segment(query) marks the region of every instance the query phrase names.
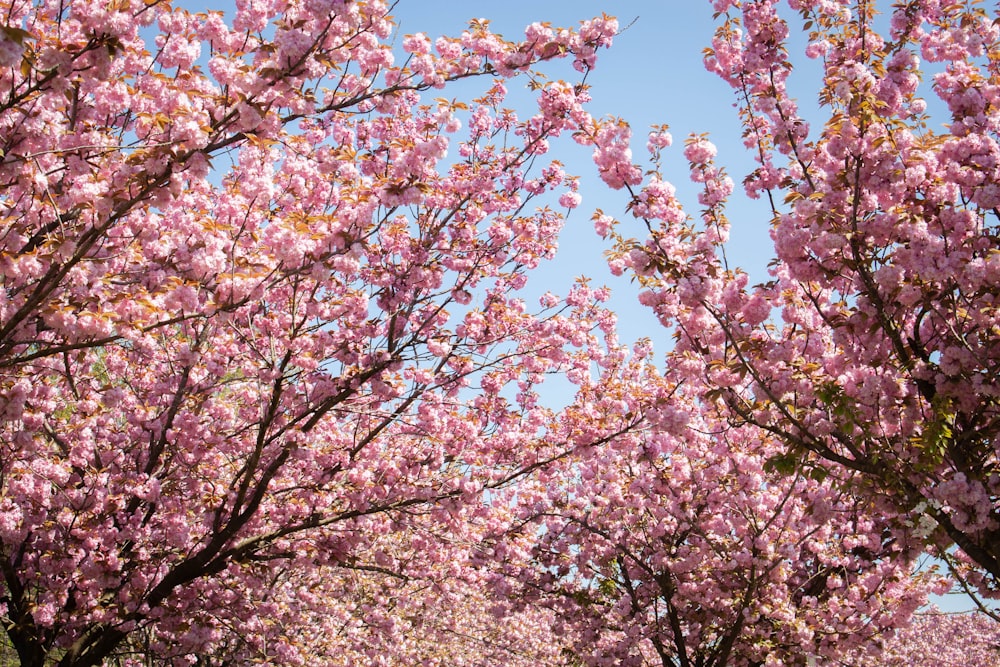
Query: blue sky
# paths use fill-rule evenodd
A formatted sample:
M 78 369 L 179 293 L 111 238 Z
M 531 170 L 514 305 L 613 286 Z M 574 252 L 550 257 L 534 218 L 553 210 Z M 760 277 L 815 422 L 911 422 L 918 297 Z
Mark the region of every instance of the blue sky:
M 587 76 L 593 100 L 588 109 L 596 116 L 622 116 L 633 128 L 635 159 L 645 160 L 645 136 L 650 125 L 668 123 L 675 144 L 663 154 L 665 176 L 678 188 L 679 196 L 690 214 L 698 214 L 697 191 L 687 183 L 687 164 L 682 155 L 683 139 L 692 133 L 707 133 L 719 147 L 719 160 L 738 184 L 754 166 L 752 158 L 742 145 L 734 94 L 723 81 L 703 68 L 702 50 L 710 44 L 715 24 L 709 2 L 673 0 L 628 0 L 613 2 L 586 0 L 523 0 L 456 2 L 445 0 L 401 1 L 394 10 L 401 34 L 424 32 L 431 36 L 460 34 L 471 18 L 489 18 L 492 30 L 510 39 L 523 38 L 524 27 L 535 20 L 574 28 L 582 20 L 606 13 L 616 16 L 623 30 L 610 50 L 601 51 L 596 69 Z M 602 255 L 605 245 L 592 229 L 590 214 L 598 208 L 625 221 L 626 194 L 609 190 L 597 177 L 588 150 L 566 141 L 554 143 L 552 155 L 565 163 L 568 172 L 581 175 L 582 205 L 568 216 L 557 259 L 535 278 L 556 293 L 564 293 L 576 275 L 585 274 L 614 290 L 613 308 L 620 314 L 622 340 L 631 342 L 640 337 L 652 337 L 659 352 L 665 351 L 668 338 L 651 313 L 636 302 L 636 284 L 610 275 Z M 766 279 L 765 267 L 771 255 L 767 206 L 745 199 L 739 189 L 730 206 L 733 226 L 730 261 L 750 270 L 755 282 Z M 553 77 L 570 77 L 576 72 L 556 68 Z M 516 84 L 510 84 L 512 104 L 517 104 Z M 630 225 L 636 236 L 643 235 L 638 223 Z M 525 113 L 530 112 L 529 98 L 523 97 Z

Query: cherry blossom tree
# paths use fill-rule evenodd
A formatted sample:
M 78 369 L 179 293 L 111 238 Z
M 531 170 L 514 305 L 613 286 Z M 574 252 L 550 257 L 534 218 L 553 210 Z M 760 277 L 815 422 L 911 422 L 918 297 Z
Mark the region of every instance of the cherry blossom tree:
M 639 236 L 600 212 L 594 217 L 599 232 L 615 240 L 612 270 L 631 273 L 644 288 L 640 297 L 677 336 L 667 364 L 669 376 L 700 391 L 700 409 L 724 410 L 728 422 L 761 428 L 784 447 L 770 453 L 767 467 L 794 476 L 818 466 L 845 472 L 852 493 L 859 494 L 949 562 L 962 587 L 982 598 L 1000 597 L 1000 412 L 997 405 L 1000 344 L 997 327 L 1000 122 L 1000 32 L 995 13 L 982 2 L 831 0 L 712 2 L 721 22 L 705 63 L 733 87 L 745 130 L 745 142 L 759 164 L 743 181 L 747 195 L 769 201 L 774 255 L 768 281 L 752 287 L 746 273 L 728 264 L 724 249 L 730 231 L 725 206 L 735 184 L 715 162 L 716 148 L 704 137 L 691 137 L 684 148 L 692 180 L 701 186 L 701 215 L 689 219 L 657 162 L 648 181 L 626 151 L 627 127 L 605 141 L 594 126 L 595 158 L 606 183 L 631 193 L 630 213 L 646 226 Z M 792 33 L 804 35 L 805 53 L 822 71 L 818 113 L 803 114 L 789 90 L 795 82 Z M 671 141 L 660 127 L 650 135 L 649 147 L 656 159 Z
M 991 618 L 981 613 L 944 613 L 934 607 L 915 616 L 912 624 L 880 642 L 872 644 L 868 651 L 859 651 L 842 664 L 861 667 L 963 667 L 967 665 L 975 665 L 983 667 L 997 667 L 1000 663 L 1000 626 Z
M 506 41 L 479 21 L 457 38 L 402 37 L 403 61 L 394 65 L 390 8 L 379 0 L 236 0 L 234 14 L 189 12 L 168 0 L 5 0 L 0 3 L 0 560 L 3 626 L 22 665 L 90 665 L 129 660 L 143 647 L 158 664 L 189 664 L 210 649 L 239 662 L 309 663 L 312 641 L 339 619 L 362 619 L 371 646 L 392 647 L 391 600 L 374 591 L 378 577 L 400 582 L 399 608 L 415 615 L 417 582 L 431 574 L 394 565 L 408 549 L 428 553 L 463 540 L 462 507 L 483 508 L 483 496 L 585 445 L 592 446 L 632 426 L 637 416 L 617 413 L 577 431 L 540 401 L 539 386 L 549 374 L 570 372 L 589 377 L 614 350 L 613 318 L 598 305 L 607 293 L 581 282 L 562 299 L 550 294 L 535 308 L 518 297 L 532 269 L 553 254 L 563 215 L 543 204 L 548 193 L 570 207 L 580 201 L 561 164 L 545 158 L 549 140 L 587 123 L 585 75 L 617 29 L 607 16 L 583 23 L 576 31 L 531 25 L 522 41 Z M 564 56 L 572 61 L 580 80 L 539 83 L 536 108 L 523 117 L 504 107 L 505 80 Z M 484 76 L 481 96 L 463 102 L 444 97 L 451 81 Z
M 477 566 L 469 561 L 478 527 L 496 522 L 496 516 L 483 523 L 480 509 L 470 512 L 471 504 L 452 504 L 451 521 L 432 511 L 407 524 L 406 531 L 392 530 L 382 515 L 370 517 L 364 527 L 378 535 L 337 563 L 320 568 L 302 558 L 257 564 L 257 576 L 227 577 L 195 585 L 206 594 L 224 598 L 223 603 L 192 611 L 184 633 L 161 636 L 159 626 L 151 625 L 132 635 L 117 657 L 119 665 L 161 664 L 198 653 L 198 664 L 218 666 L 292 664 L 352 665 L 427 665 L 452 666 L 565 667 L 564 639 L 553 632 L 552 612 L 540 606 L 516 607 L 493 595 Z
M 750 425 L 730 425 L 723 414 L 698 409 L 698 394 L 661 380 L 649 368 L 635 376 L 643 400 L 653 399 L 646 427 L 616 438 L 607 446 L 559 461 L 558 470 L 547 469 L 532 496 L 518 488 L 523 523 L 517 526 L 519 536 L 538 535 L 531 547 L 534 575 L 521 575 L 512 595 L 552 609 L 570 641 L 570 651 L 582 664 L 678 667 L 833 664 L 853 648 L 868 646 L 889 629 L 904 625 L 934 587 L 951 583 L 928 570 L 915 575 L 914 559 L 922 552 L 922 543 L 908 538 L 869 502 L 852 497 L 845 489 L 850 479 L 836 479 L 820 470 L 787 475 L 768 466 L 769 459 L 783 451 L 783 445 L 766 430 Z

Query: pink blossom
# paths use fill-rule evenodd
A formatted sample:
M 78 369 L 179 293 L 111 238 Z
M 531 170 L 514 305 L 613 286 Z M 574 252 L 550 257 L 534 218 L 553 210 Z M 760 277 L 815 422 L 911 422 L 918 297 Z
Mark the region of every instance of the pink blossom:
M 699 138 L 695 138 L 685 143 L 684 156 L 693 164 L 705 164 L 710 163 L 717 153 L 717 149 L 712 143 L 705 139 Z
M 577 191 L 571 191 L 562 194 L 559 199 L 559 203 L 563 208 L 572 209 L 578 207 L 582 201 L 582 197 Z
M 595 230 L 601 237 L 606 238 L 610 232 L 614 223 L 614 219 L 610 216 L 602 214 L 594 216 L 594 226 Z
M 417 55 L 426 55 L 430 53 L 431 49 L 431 44 L 429 39 L 423 32 L 411 35 L 406 35 L 403 40 L 403 49 L 408 52 Z
M 24 50 L 23 44 L 13 39 L 9 33 L 5 30 L 0 29 L 0 67 L 16 67 L 20 64 Z

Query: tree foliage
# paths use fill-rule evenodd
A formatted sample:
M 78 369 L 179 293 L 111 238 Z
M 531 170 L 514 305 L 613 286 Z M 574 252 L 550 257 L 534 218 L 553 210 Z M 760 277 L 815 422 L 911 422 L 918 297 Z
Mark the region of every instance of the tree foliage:
M 1000 591 L 1000 486 L 997 293 L 1000 151 L 1000 27 L 980 1 L 713 0 L 720 24 L 705 64 L 733 86 L 756 168 L 743 182 L 748 195 L 769 201 L 775 254 L 768 281 L 758 286 L 726 261 L 727 201 L 735 188 L 706 137 L 692 136 L 683 148 L 703 211 L 687 216 L 658 160 L 672 141 L 664 125 L 648 135 L 653 170 L 633 163 L 627 121 L 589 115 L 586 76 L 618 27 L 605 15 L 568 30 L 537 23 L 510 42 L 476 19 L 460 37 L 400 36 L 383 0 L 239 0 L 233 12 L 190 12 L 174 0 L 0 0 L 0 619 L 21 665 L 343 664 L 768 666 L 894 659 L 913 654 L 915 638 L 951 633 L 952 622 L 930 614 L 906 631 L 907 619 L 943 581 L 933 570 L 912 571 L 927 548 L 989 612 Z M 609 241 L 612 272 L 630 274 L 676 342 L 659 369 L 646 343 L 622 347 L 604 289 L 581 277 L 565 295 L 524 299 L 534 269 L 554 255 L 564 213 L 580 204 L 577 181 L 548 151 L 560 137 L 591 148 L 603 183 L 628 193 L 629 227 L 598 211 L 594 226 Z M 793 25 L 824 74 L 818 98 L 825 123 L 811 125 L 791 94 Z M 512 79 L 532 92 L 527 114 L 506 99 Z M 562 58 L 574 67 L 568 82 L 543 75 Z M 556 374 L 564 395 L 555 409 L 545 381 Z M 962 655 L 992 655 L 981 643 Z
M 893 525 L 893 517 L 847 491 L 850 481 L 818 468 L 789 474 L 770 465 L 785 445 L 759 426 L 729 424 L 725 415 L 698 405 L 699 395 L 636 368 L 636 383 L 650 404 L 646 427 L 615 438 L 609 446 L 561 459 L 520 506 L 527 533 L 537 535 L 529 562 L 537 568 L 527 577 L 519 570 L 517 595 L 554 612 L 572 632 L 573 653 L 586 665 L 652 665 L 680 667 L 835 664 L 853 648 L 866 647 L 909 620 L 912 613 L 926 602 L 929 590 L 949 585 L 929 569 L 914 575 L 915 561 L 923 546 Z
M 537 107 L 523 120 L 504 106 L 504 81 L 551 59 L 571 58 L 582 78 L 615 31 L 615 21 L 599 17 L 574 31 L 535 26 L 522 41 L 507 42 L 479 21 L 457 38 L 404 37 L 402 64 L 393 64 L 393 23 L 386 3 L 325 0 L 238 3 L 228 24 L 221 12 L 191 13 L 167 0 L 57 1 L 6 0 L 0 34 L 0 569 L 3 579 L 3 625 L 23 665 L 97 665 L 143 647 L 165 665 L 219 653 L 232 663 L 306 663 L 322 642 L 362 625 L 371 646 L 391 646 L 386 617 L 396 610 L 414 615 L 410 582 L 391 600 L 375 599 L 373 576 L 425 581 L 435 559 L 403 558 L 409 551 L 436 553 L 464 537 L 486 490 L 504 486 L 534 468 L 631 425 L 627 415 L 609 416 L 607 431 L 565 432 L 557 415 L 540 404 L 537 388 L 552 372 L 597 365 L 614 343 L 600 293 L 580 283 L 563 302 L 550 294 L 535 311 L 517 296 L 531 270 L 553 253 L 562 215 L 535 200 L 554 190 L 572 205 L 572 185 L 558 163 L 546 161 L 547 142 L 585 118 L 586 89 L 559 81 L 540 86 Z M 482 96 L 462 102 L 441 97 L 437 89 L 469 77 L 483 77 Z M 339 638 L 345 656 L 367 651 Z M 326 598 L 339 581 L 349 599 Z M 340 615 L 347 629 L 330 630 Z
M 870 665 L 874 667 L 919 667 L 939 665 L 943 667 L 957 667 L 974 664 L 984 667 L 994 667 L 1000 664 L 1000 626 L 990 617 L 981 613 L 945 613 L 933 607 L 914 617 L 913 622 L 890 637 L 855 653 L 845 664 L 852 665 Z
M 770 464 L 789 473 L 818 466 L 850 472 L 851 491 L 866 495 L 950 563 L 962 586 L 986 599 L 1000 596 L 1000 423 L 997 400 L 1000 353 L 996 310 L 1000 149 L 1000 29 L 986 3 L 788 1 L 713 2 L 721 22 L 705 64 L 734 87 L 747 143 L 759 166 L 743 180 L 747 194 L 770 201 L 775 254 L 766 283 L 750 286 L 747 274 L 727 264 L 724 250 L 730 227 L 724 206 L 735 184 L 715 162 L 716 150 L 705 137 L 691 137 L 685 148 L 691 179 L 702 186 L 700 217 L 689 219 L 657 169 L 648 183 L 628 182 L 632 198 L 631 213 L 646 224 L 646 237 L 637 241 L 598 216 L 599 230 L 615 239 L 612 268 L 633 274 L 644 288 L 641 298 L 678 337 L 668 361 L 669 373 L 701 391 L 703 405 L 726 411 L 731 422 L 759 427 L 785 445 Z M 824 76 L 818 98 L 823 122 L 810 124 L 789 91 L 794 78 L 791 34 L 801 28 L 806 36 L 805 56 L 816 60 Z M 631 173 L 635 165 L 620 161 L 599 165 L 604 173 Z M 650 145 L 656 152 L 665 142 L 658 133 Z M 939 130 L 933 118 L 944 113 L 947 124 Z

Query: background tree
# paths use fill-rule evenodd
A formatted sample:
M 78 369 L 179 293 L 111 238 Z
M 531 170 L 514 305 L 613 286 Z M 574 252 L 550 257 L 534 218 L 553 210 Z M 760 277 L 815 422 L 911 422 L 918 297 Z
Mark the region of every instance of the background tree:
M 153 665 L 194 660 L 207 667 L 250 665 L 430 665 L 472 667 L 503 665 L 510 667 L 565 667 L 564 638 L 553 633 L 552 612 L 536 605 L 518 608 L 493 595 L 476 564 L 469 561 L 484 527 L 497 521 L 492 511 L 473 503 L 450 503 L 449 512 L 424 512 L 418 517 L 410 516 L 405 530 L 393 529 L 390 514 L 369 516 L 362 527 L 375 536 L 340 561 L 318 568 L 305 553 L 293 559 L 257 563 L 257 576 L 222 577 L 192 585 L 199 591 L 218 599 L 219 604 L 204 605 L 187 616 L 185 631 L 162 634 L 155 624 L 129 637 L 116 665 Z
M 1000 628 L 993 619 L 983 613 L 944 613 L 934 607 L 916 615 L 909 626 L 901 629 L 884 641 L 871 646 L 869 651 L 859 651 L 843 664 L 850 665 L 870 665 L 874 667 L 957 667 L 974 664 L 989 667 L 1000 665 Z
M 725 416 L 698 409 L 698 393 L 659 380 L 650 369 L 633 368 L 641 400 L 654 400 L 645 428 L 620 436 L 604 447 L 560 460 L 530 496 L 522 485 L 518 490 L 523 521 L 519 534 L 534 536 L 532 558 L 536 570 L 520 575 L 515 595 L 554 612 L 581 664 L 690 667 L 833 664 L 853 648 L 867 646 L 889 629 L 905 625 L 912 613 L 927 601 L 927 592 L 941 581 L 928 570 L 914 576 L 914 561 L 923 545 L 892 529 L 892 518 L 875 513 L 870 502 L 854 498 L 844 490 L 848 481 L 817 471 L 788 475 L 768 467 L 769 458 L 783 452 L 783 445 L 762 428 L 728 424 Z
M 727 265 L 725 202 L 734 184 L 714 163 L 715 147 L 702 137 L 693 137 L 685 147 L 693 181 L 702 184 L 700 219 L 689 220 L 657 169 L 643 188 L 628 157 L 605 150 L 595 156 L 607 183 L 632 191 L 631 214 L 645 222 L 648 236 L 639 242 L 616 230 L 605 215 L 596 218 L 600 231 L 616 239 L 612 268 L 633 273 L 645 288 L 641 297 L 676 334 L 677 343 L 668 360 L 669 373 L 681 379 L 699 379 L 703 405 L 728 411 L 730 421 L 761 427 L 786 446 L 769 464 L 788 473 L 818 465 L 850 471 L 851 491 L 866 495 L 887 515 L 898 513 L 911 534 L 929 541 L 967 589 L 987 598 L 1000 596 L 1000 412 L 997 405 L 1000 352 L 996 310 L 998 246 L 998 154 L 1000 29 L 983 2 L 942 3 L 919 0 L 891 4 L 862 0 L 778 2 L 713 2 L 722 21 L 705 63 L 733 86 L 745 128 L 745 140 L 760 164 L 743 182 L 748 195 L 770 201 L 775 255 L 768 282 L 750 288 L 747 274 Z M 816 60 L 824 77 L 818 100 L 826 121 L 815 129 L 802 115 L 788 88 L 793 77 L 790 33 L 805 34 L 805 56 Z M 947 115 L 944 130 L 935 129 L 928 109 Z M 668 141 L 657 131 L 649 144 L 656 154 Z
M 586 88 L 557 80 L 539 85 L 537 110 L 524 119 L 504 107 L 504 81 L 552 58 L 570 57 L 583 77 L 616 29 L 613 19 L 598 18 L 573 31 L 531 26 L 524 41 L 506 42 L 480 21 L 458 38 L 404 37 L 405 62 L 393 66 L 391 18 L 383 1 L 297 0 L 279 3 L 237 2 L 231 24 L 218 12 L 192 14 L 167 0 L 43 2 L 8 0 L 0 3 L 0 448 L 0 561 L 3 625 L 23 665 L 98 665 L 147 641 L 156 661 L 186 663 L 226 638 L 215 631 L 243 607 L 239 595 L 263 603 L 240 621 L 241 645 L 283 662 L 302 661 L 303 626 L 284 634 L 272 623 L 295 618 L 275 608 L 319 572 L 378 557 L 383 533 L 403 533 L 424 513 L 443 516 L 586 442 L 592 444 L 630 425 L 627 415 L 589 432 L 566 432 L 536 390 L 549 373 L 602 366 L 612 319 L 595 304 L 606 295 L 579 284 L 564 302 L 548 294 L 537 315 L 517 296 L 531 270 L 553 253 L 562 215 L 531 200 L 555 189 L 569 207 L 579 202 L 561 165 L 544 159 L 548 141 L 585 120 Z M 421 94 L 475 75 L 488 77 L 482 96 L 466 103 Z M 320 613 L 302 600 L 305 623 Z

